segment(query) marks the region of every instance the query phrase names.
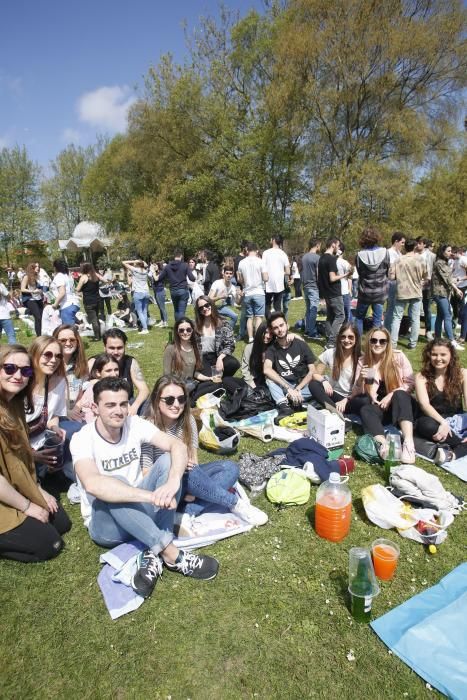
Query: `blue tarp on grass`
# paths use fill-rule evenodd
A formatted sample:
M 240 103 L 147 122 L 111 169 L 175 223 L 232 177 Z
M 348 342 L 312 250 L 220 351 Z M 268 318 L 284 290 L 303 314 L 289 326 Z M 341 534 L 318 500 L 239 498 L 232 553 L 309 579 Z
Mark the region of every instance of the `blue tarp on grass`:
M 467 696 L 467 562 L 459 566 L 446 576 L 435 586 L 424 591 L 371 623 L 372 628 L 385 644 L 419 675 L 442 693 L 456 700 L 465 700 Z

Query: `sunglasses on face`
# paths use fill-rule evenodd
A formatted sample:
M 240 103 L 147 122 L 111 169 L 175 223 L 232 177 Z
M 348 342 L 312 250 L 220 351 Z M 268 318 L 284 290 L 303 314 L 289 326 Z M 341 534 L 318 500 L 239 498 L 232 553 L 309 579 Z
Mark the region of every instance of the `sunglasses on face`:
M 187 400 L 185 395 L 181 395 L 177 396 L 173 396 L 161 397 L 160 400 L 163 401 L 166 405 L 170 406 L 174 405 L 175 401 L 177 401 L 180 406 L 181 406 L 185 405 L 186 401 Z
M 18 365 L 11 363 L 6 363 L 2 365 L 4 371 L 8 376 L 12 376 L 18 372 L 19 370 L 23 378 L 29 378 L 33 376 L 33 368 L 29 366 L 18 367 Z
M 77 344 L 78 341 L 74 338 L 66 338 L 62 339 L 59 339 L 58 342 L 63 345 L 69 344 L 73 344 L 73 345 Z
M 387 342 L 388 342 L 386 338 L 381 339 L 379 338 L 374 338 L 374 337 L 370 339 L 370 343 L 373 345 L 379 345 L 383 346 L 387 344 Z
M 211 308 L 211 304 L 210 303 L 206 303 L 202 305 L 198 305 L 198 310 L 200 311 L 204 311 Z
M 190 334 L 194 331 L 193 330 L 191 327 L 179 327 L 178 330 L 179 333 L 183 333 Z
M 55 354 L 51 351 L 44 351 L 46 352 L 42 353 L 42 357 L 47 361 L 49 361 L 53 359 L 56 360 L 62 360 L 64 356 L 60 353 Z
M 355 336 L 353 335 L 342 335 L 341 338 L 341 340 L 347 339 L 348 340 L 355 340 Z

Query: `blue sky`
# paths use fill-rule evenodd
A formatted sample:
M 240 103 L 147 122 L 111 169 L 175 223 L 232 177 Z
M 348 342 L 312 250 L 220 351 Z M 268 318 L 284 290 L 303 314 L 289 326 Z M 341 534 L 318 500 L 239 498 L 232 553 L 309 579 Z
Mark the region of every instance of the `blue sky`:
M 190 31 L 198 25 L 200 16 L 218 15 L 219 0 L 36 0 L 4 0 L 1 4 L 0 65 L 0 147 L 11 147 L 16 144 L 25 145 L 31 158 L 44 166 L 71 142 L 83 146 L 94 142 L 97 133 L 112 135 L 124 129 L 126 110 L 135 97 L 149 66 L 156 64 L 163 53 L 171 52 L 179 62 L 185 57 L 184 19 Z M 245 15 L 250 8 L 263 9 L 262 0 L 225 0 L 224 5 Z

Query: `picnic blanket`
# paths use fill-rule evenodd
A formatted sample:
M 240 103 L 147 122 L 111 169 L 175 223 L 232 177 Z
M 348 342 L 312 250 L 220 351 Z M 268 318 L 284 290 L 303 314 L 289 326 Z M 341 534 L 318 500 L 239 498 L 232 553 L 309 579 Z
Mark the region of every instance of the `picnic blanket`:
M 371 623 L 372 628 L 385 644 L 419 675 L 442 693 L 456 700 L 464 700 L 467 696 L 467 637 L 463 621 L 467 619 L 467 563 L 463 563 L 448 574 L 436 585 L 424 591 Z

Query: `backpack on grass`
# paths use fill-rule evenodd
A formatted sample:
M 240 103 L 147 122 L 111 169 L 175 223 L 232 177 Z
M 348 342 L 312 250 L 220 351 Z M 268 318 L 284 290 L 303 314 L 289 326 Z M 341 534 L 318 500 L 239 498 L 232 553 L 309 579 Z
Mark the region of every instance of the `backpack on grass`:
M 266 490 L 266 494 L 271 503 L 275 504 L 281 507 L 306 504 L 309 500 L 311 488 L 309 480 L 301 470 L 291 469 L 284 469 L 274 475 L 269 479 Z
M 382 461 L 379 455 L 375 439 L 370 434 L 362 434 L 357 440 L 354 447 L 354 456 L 358 459 L 366 462 L 370 464 L 381 464 Z

